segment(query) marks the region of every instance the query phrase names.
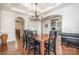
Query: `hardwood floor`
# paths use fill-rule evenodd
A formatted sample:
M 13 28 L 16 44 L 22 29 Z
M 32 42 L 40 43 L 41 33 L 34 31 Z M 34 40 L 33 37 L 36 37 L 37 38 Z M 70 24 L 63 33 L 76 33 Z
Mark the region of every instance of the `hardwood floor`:
M 79 49 L 74 48 L 65 46 L 66 45 L 62 45 L 63 56 L 64 55 L 79 55 Z
M 19 38 L 17 41 L 9 42 L 8 44 L 4 45 L 0 45 L 0 55 L 27 55 L 27 51 L 23 48 L 22 41 L 22 39 L 19 40 Z M 62 47 L 62 51 L 63 55 L 79 55 L 79 49 L 74 48 L 70 47 L 66 47 L 65 45 L 60 46 Z M 32 53 L 33 50 L 31 50 L 30 55 L 33 55 L 33 51 Z M 52 52 L 51 54 L 53 55 Z
M 22 40 L 17 40 L 19 41 L 14 42 L 16 41 L 10 42 L 8 44 L 4 45 L 0 45 L 0 55 L 22 55 L 26 54 L 26 52 L 23 48 L 22 45 L 21 41 L 22 43 Z

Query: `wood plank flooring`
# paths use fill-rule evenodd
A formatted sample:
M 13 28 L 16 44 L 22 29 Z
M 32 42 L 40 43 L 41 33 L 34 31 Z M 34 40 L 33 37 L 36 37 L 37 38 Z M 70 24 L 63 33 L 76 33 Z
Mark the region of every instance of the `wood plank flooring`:
M 24 49 L 22 43 L 23 45 L 22 40 L 23 39 L 18 39 L 17 41 L 9 42 L 8 44 L 4 45 L 0 45 L 0 55 L 27 55 L 27 51 Z M 79 55 L 79 49 L 74 48 L 70 47 L 67 47 L 64 45 L 61 46 L 62 50 L 62 55 Z M 31 50 L 30 55 L 33 55 L 33 50 Z M 51 55 L 53 55 L 52 52 Z

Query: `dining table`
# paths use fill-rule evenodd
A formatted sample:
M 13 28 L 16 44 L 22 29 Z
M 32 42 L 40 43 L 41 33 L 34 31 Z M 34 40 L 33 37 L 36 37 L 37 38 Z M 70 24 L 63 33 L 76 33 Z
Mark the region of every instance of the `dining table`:
M 34 37 L 34 38 L 40 42 L 40 55 L 44 55 L 45 51 L 44 45 L 46 44 L 44 44 L 48 39 L 49 41 L 49 35 L 45 34 L 46 35 L 38 35 Z M 57 36 L 56 41 L 56 48 L 55 46 L 56 50 L 56 55 L 61 55 L 62 53 L 61 40 L 61 36 Z
M 40 42 L 40 55 L 44 55 L 44 46 L 45 40 L 46 42 L 49 38 L 49 36 L 47 35 L 38 35 L 34 37 L 34 38 Z

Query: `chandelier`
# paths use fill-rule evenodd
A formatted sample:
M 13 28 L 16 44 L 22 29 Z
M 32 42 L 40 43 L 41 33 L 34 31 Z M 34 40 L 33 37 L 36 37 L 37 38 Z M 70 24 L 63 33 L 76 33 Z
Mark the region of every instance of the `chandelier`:
M 35 3 L 35 11 L 33 16 L 32 14 L 29 18 L 32 20 L 37 21 L 43 19 L 43 17 L 39 15 L 38 14 L 37 7 L 37 3 Z

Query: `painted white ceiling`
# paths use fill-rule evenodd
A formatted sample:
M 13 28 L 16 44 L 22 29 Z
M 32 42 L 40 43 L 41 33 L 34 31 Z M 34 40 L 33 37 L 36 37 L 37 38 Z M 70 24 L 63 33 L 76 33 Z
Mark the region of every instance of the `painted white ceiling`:
M 36 9 L 35 9 L 35 3 L 6 3 L 7 4 L 3 3 L 2 4 L 0 3 L 0 6 L 2 6 L 0 8 L 2 7 L 3 9 L 8 9 L 13 11 L 20 12 L 20 13 L 24 13 L 29 15 L 34 15 L 34 13 Z M 54 10 L 58 8 L 61 8 L 67 6 L 68 5 L 71 5 L 67 3 L 39 3 L 37 4 L 37 11 L 38 11 L 38 15 L 46 14 L 49 13 L 51 10 Z M 3 7 L 4 7 L 4 8 Z
M 37 8 L 39 11 L 43 11 L 49 8 L 50 7 L 52 7 L 56 5 L 56 3 L 37 3 Z M 20 4 L 26 6 L 31 6 L 29 7 L 35 8 L 35 4 L 33 3 L 28 4 L 22 3 L 24 4 Z
M 13 7 L 24 11 L 29 14 L 34 14 L 35 10 L 36 10 L 35 3 L 21 3 L 19 4 L 13 4 Z M 44 13 L 43 12 L 48 10 L 59 5 L 60 4 L 54 3 L 39 3 L 37 4 L 37 8 L 38 14 Z

